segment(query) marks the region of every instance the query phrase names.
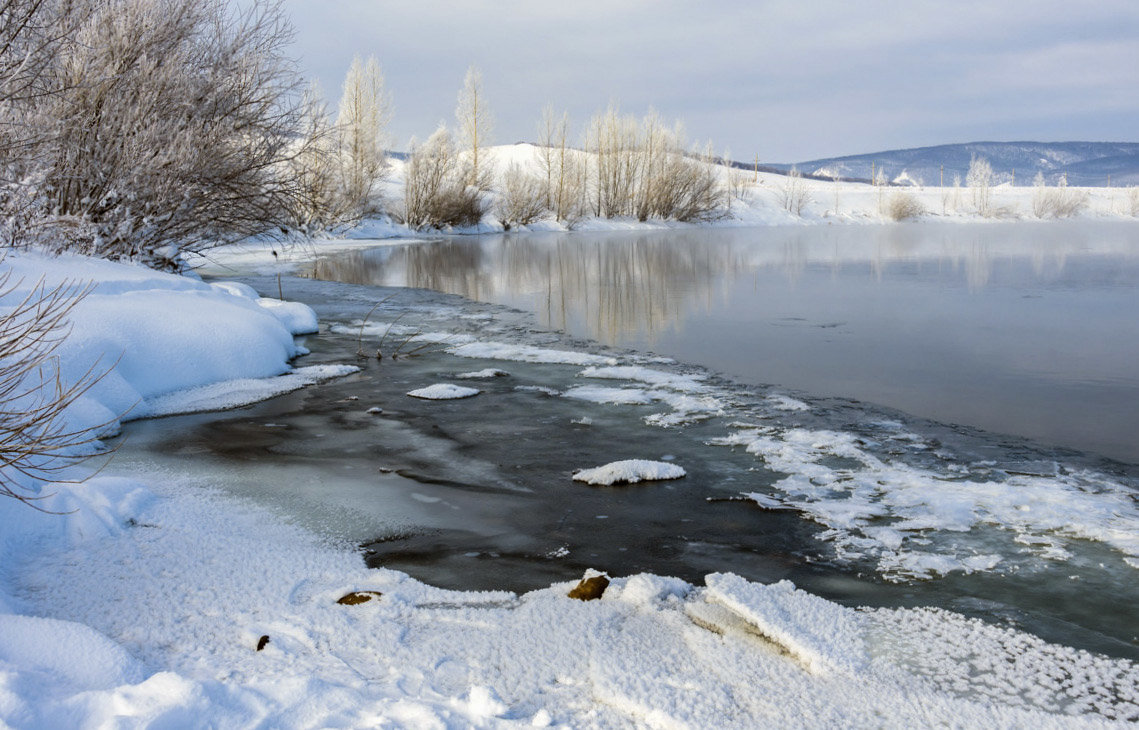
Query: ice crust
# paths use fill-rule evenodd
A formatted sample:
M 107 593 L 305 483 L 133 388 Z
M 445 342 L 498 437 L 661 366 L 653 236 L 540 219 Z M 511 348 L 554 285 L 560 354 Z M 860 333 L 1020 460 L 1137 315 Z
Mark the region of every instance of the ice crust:
M 428 400 L 452 400 L 469 398 L 478 395 L 481 391 L 476 388 L 461 386 L 445 383 L 439 383 L 407 392 L 407 396 Z
M 594 468 L 581 470 L 573 475 L 573 479 L 593 485 L 607 486 L 626 483 L 632 484 L 644 481 L 673 480 L 686 476 L 686 471 L 681 467 L 673 463 L 647 460 L 634 459 L 613 462 Z

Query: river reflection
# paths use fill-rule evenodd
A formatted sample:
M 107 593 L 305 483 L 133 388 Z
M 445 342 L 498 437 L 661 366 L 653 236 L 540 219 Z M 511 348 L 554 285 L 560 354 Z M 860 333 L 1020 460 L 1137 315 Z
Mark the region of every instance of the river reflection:
M 608 233 L 520 234 L 456 238 L 358 251 L 316 261 L 311 274 L 319 279 L 426 288 L 530 310 L 543 326 L 610 344 L 648 350 L 705 366 L 751 383 L 772 383 L 818 395 L 838 395 L 890 406 L 921 416 L 1024 436 L 1130 461 L 1139 461 L 1139 417 L 1133 407 L 1139 396 L 1139 224 L 1078 222 L 957 225 L 833 226 Z

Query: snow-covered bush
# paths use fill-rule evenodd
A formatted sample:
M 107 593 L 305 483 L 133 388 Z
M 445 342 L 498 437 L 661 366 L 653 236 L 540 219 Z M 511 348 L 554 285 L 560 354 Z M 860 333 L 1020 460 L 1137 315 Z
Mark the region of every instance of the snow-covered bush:
M 15 30 L 17 34 L 43 33 L 54 39 L 50 58 L 34 72 L 42 92 L 7 110 L 5 127 L 40 134 L 32 154 L 21 161 L 43 198 L 38 203 L 41 228 L 50 227 L 56 246 L 108 257 L 140 259 L 155 265 L 170 265 L 180 250 L 195 250 L 275 228 L 283 222 L 296 185 L 285 164 L 297 154 L 303 113 L 296 75 L 282 51 L 292 35 L 279 6 L 256 2 L 237 12 L 223 0 L 101 0 L 97 2 L 33 3 L 54 9 L 44 19 Z M 11 53 L 0 45 L 0 56 Z
M 1042 173 L 1038 172 L 1034 180 L 1033 207 L 1033 213 L 1039 218 L 1064 218 L 1077 215 L 1087 207 L 1089 200 L 1088 192 L 1069 189 L 1061 178 L 1061 185 L 1054 188 L 1047 187 Z
M 886 213 L 891 220 L 898 221 L 913 219 L 925 214 L 925 209 L 921 202 L 913 195 L 909 193 L 897 192 L 890 197 L 886 206 Z
M 403 211 L 398 214 L 408 226 L 418 229 L 478 225 L 486 210 L 482 194 L 476 187 L 465 184 L 451 137 L 445 126 L 441 126 L 423 145 L 412 144 L 405 168 Z

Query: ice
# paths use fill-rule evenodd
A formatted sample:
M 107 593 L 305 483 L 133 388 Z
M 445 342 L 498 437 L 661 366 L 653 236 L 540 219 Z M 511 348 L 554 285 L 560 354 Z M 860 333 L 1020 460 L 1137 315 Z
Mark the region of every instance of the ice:
M 1048 476 L 1012 474 L 1003 479 L 950 477 L 899 461 L 887 461 L 863 447 L 852 433 L 796 428 L 782 430 L 773 427 L 740 429 L 711 443 L 742 446 L 762 460 L 768 468 L 787 475 L 773 484 L 779 494 L 750 495 L 763 507 L 775 502 L 795 508 L 828 528 L 820 537 L 833 543 L 837 553 L 851 559 L 872 559 L 881 573 L 891 579 L 925 579 L 956 572 L 1016 570 L 1017 562 L 992 547 L 993 535 L 1006 535 L 1008 546 L 1019 545 L 1045 560 L 1059 560 L 1071 554 L 1065 549 L 1069 540 L 1092 540 L 1116 549 L 1124 559 L 1139 557 L 1139 508 L 1126 488 L 1100 475 L 1084 471 Z M 920 450 L 919 436 L 899 431 L 898 437 Z M 841 467 L 829 465 L 836 456 L 850 461 Z
M 448 400 L 469 398 L 479 394 L 480 390 L 473 388 L 444 383 L 439 383 L 422 388 L 409 391 L 407 395 L 417 398 L 429 400 Z
M 573 479 L 593 485 L 609 486 L 609 485 L 647 481 L 680 479 L 686 475 L 686 471 L 678 465 L 665 462 L 635 459 L 618 461 L 594 468 L 581 470 L 574 474 Z
M 718 573 L 707 575 L 708 599 L 724 605 L 755 626 L 766 637 L 783 647 L 813 672 L 821 674 L 838 671 L 854 674 L 863 671 L 868 663 L 858 616 L 851 610 L 795 588 L 788 580 L 765 586 L 751 583 L 735 575 Z
M 492 368 L 487 368 L 477 371 L 473 371 L 456 374 L 454 377 L 461 379 L 488 379 L 500 377 L 508 377 L 509 373 L 500 369 Z
M 655 399 L 652 394 L 642 389 L 622 388 L 611 388 L 592 386 L 579 386 L 565 390 L 563 397 L 595 403 L 602 403 L 628 405 L 643 405 L 652 403 Z
M 237 408 L 299 389 L 312 384 L 358 372 L 359 367 L 346 365 L 317 365 L 294 369 L 288 373 L 268 378 L 253 379 L 249 378 L 230 380 L 173 392 L 147 400 L 131 412 L 132 417 L 152 417 Z
M 548 364 L 589 365 L 615 365 L 617 361 L 613 358 L 581 352 L 547 349 L 526 345 L 495 342 L 473 342 L 452 347 L 447 351 L 460 357 Z
M 616 366 L 600 367 L 594 366 L 584 370 L 579 374 L 583 377 L 602 379 L 627 380 L 644 383 L 659 388 L 665 388 L 685 392 L 699 392 L 708 388 L 700 382 L 704 377 L 697 375 L 681 375 L 647 368 L 639 366 Z

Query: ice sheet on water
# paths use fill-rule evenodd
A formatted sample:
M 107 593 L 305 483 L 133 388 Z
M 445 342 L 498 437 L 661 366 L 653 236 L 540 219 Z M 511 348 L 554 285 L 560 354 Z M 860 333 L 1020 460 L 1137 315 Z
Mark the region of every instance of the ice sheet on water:
M 457 356 L 475 359 L 486 359 L 548 364 L 589 365 L 615 365 L 617 362 L 615 358 L 575 351 L 547 349 L 528 345 L 497 342 L 473 342 L 449 348 L 448 352 Z
M 1020 560 L 1009 563 L 1011 557 L 1027 551 L 1040 560 L 1066 560 L 1070 541 L 1091 540 L 1114 548 L 1124 558 L 1139 558 L 1139 509 L 1130 490 L 1102 475 L 1086 471 L 1058 473 L 1054 475 L 942 473 L 872 453 L 853 433 L 799 428 L 745 427 L 712 442 L 719 445 L 740 446 L 763 460 L 769 469 L 786 475 L 773 484 L 778 494 L 751 495 L 761 506 L 776 502 L 796 509 L 828 528 L 820 537 L 833 542 L 837 554 L 846 559 L 871 559 L 882 574 L 892 579 L 928 578 L 949 573 L 1017 569 Z M 913 449 L 921 451 L 926 445 L 914 442 Z
M 347 365 L 314 365 L 295 369 L 283 375 L 265 378 L 241 378 L 177 391 L 146 400 L 130 413 L 132 417 L 154 417 L 238 408 L 320 382 L 359 371 L 359 367 Z
M 500 377 L 508 377 L 509 373 L 503 370 L 492 368 L 487 368 L 477 371 L 471 371 L 457 374 L 453 377 L 460 379 L 488 379 Z

